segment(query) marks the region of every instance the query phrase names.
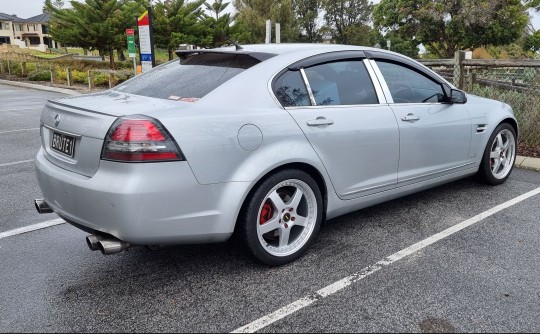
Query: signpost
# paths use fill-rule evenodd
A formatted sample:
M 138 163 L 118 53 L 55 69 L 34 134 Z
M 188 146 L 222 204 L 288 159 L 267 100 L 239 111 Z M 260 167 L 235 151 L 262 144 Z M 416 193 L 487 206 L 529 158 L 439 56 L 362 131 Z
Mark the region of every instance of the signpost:
M 128 52 L 129 57 L 133 58 L 134 70 L 135 77 L 137 74 L 136 53 L 135 40 L 135 33 L 134 29 L 126 29 Z
M 138 19 L 139 45 L 140 43 L 140 58 L 142 70 L 143 73 L 152 69 L 155 65 L 154 49 L 153 45 L 152 26 L 152 17 L 150 8 L 142 14 Z

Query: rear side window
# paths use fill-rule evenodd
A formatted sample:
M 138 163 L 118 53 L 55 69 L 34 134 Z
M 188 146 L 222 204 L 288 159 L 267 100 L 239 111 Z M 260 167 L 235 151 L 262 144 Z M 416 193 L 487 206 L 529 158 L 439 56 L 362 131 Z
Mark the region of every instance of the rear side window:
M 320 106 L 331 105 L 348 105 L 379 104 L 376 92 L 366 68 L 361 60 L 348 60 L 346 61 L 338 61 L 312 66 L 304 69 L 308 81 L 315 101 L 316 105 Z M 284 107 L 301 106 L 311 106 L 310 97 L 300 71 L 288 70 L 275 80 L 274 87 L 274 91 L 278 99 Z
M 221 85 L 247 69 L 259 63 L 259 61 L 248 55 L 228 54 L 209 54 L 198 54 L 182 60 L 181 62 L 177 59 L 157 67 L 153 70 L 125 82 L 114 89 L 121 92 L 138 95 L 164 99 L 198 99 L 203 97 Z
M 378 104 L 379 102 L 375 90 L 368 73 L 362 61 L 358 60 L 349 60 L 345 61 L 340 61 L 318 65 L 305 69 L 306 74 L 316 101 L 317 105 L 347 105 Z
M 309 95 L 304 82 L 299 71 L 287 71 L 278 78 L 275 83 L 274 86 L 276 96 L 284 107 L 305 106 L 311 105 Z

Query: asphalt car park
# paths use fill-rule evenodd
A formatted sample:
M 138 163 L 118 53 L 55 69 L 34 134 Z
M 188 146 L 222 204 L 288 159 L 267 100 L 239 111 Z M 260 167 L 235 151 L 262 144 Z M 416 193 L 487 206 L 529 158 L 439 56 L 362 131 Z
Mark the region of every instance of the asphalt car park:
M 170 247 L 151 251 L 145 248 L 133 248 L 126 252 L 106 257 L 88 250 L 84 240 L 86 234 L 66 223 L 21 234 L 8 233 L 19 228 L 56 220 L 55 214 L 38 215 L 31 200 L 40 197 L 32 160 L 39 147 L 39 116 L 44 100 L 62 95 L 0 85 L 0 208 L 0 332 L 227 332 L 240 329 L 270 332 L 539 332 L 540 255 L 539 194 L 534 193 L 527 198 L 519 198 L 540 188 L 540 173 L 515 168 L 506 184 L 495 187 L 485 186 L 469 178 L 349 214 L 326 222 L 317 241 L 304 257 L 290 264 L 275 268 L 263 266 L 246 256 L 234 239 L 222 244 Z M 377 264 L 421 241 L 426 241 L 426 246 L 383 266 Z M 433 236 L 475 218 L 474 223 L 434 242 Z M 355 282 L 349 285 L 334 284 L 347 278 Z

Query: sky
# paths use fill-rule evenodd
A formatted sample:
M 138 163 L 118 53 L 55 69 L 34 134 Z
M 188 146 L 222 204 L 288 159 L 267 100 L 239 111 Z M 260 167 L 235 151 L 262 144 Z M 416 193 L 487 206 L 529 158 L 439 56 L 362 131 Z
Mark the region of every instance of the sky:
M 44 0 L 0 0 L 0 12 L 7 14 L 15 14 L 19 17 L 23 18 L 27 18 L 35 16 L 41 14 L 43 6 Z M 533 16 L 532 22 L 535 29 L 540 29 L 540 15 L 535 13 Z M 70 0 L 64 0 L 67 6 Z M 376 0 L 373 2 L 377 3 L 381 0 Z

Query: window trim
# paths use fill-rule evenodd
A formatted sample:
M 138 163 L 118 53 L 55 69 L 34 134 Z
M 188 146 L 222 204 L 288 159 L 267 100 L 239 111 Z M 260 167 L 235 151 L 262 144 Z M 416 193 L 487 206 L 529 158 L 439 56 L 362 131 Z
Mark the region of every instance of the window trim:
M 312 90 L 311 85 L 308 79 L 304 68 L 301 68 L 300 71 L 301 76 L 308 93 L 309 99 L 310 97 L 311 106 L 317 106 L 316 100 Z

